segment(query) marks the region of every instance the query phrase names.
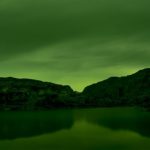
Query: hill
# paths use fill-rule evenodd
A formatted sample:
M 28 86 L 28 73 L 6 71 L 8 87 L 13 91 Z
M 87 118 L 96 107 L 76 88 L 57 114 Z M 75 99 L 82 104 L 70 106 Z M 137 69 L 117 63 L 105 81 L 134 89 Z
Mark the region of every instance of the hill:
M 0 110 L 39 110 L 55 108 L 78 107 L 102 107 L 125 106 L 138 106 L 143 107 L 150 108 L 150 69 L 148 68 L 139 71 L 132 75 L 121 77 L 111 77 L 103 81 L 88 86 L 84 89 L 82 93 L 79 93 L 72 90 L 70 86 L 66 85 L 61 85 L 52 83 L 29 79 L 19 79 L 10 77 L 6 78 L 0 78 Z
M 85 98 L 87 103 L 91 105 L 106 106 L 138 106 L 149 107 L 150 105 L 150 70 L 148 67 L 147 69 L 141 70 L 132 75 L 127 76 L 123 77 L 112 77 L 103 81 L 96 83 L 85 88 L 82 94 Z
M 36 80 L 28 79 L 18 79 L 10 77 L 6 78 L 0 78 L 0 110 L 30 110 L 47 109 L 55 107 L 61 107 L 65 106 L 70 105 L 71 97 L 74 97 L 74 93 L 72 89 L 68 86 L 65 86 L 52 83 L 44 82 Z

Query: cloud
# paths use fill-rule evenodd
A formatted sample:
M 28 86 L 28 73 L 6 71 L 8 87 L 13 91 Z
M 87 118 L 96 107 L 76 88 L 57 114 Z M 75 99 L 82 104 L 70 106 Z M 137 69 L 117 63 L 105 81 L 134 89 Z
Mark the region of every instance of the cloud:
M 149 17 L 150 13 L 149 6 L 150 1 L 144 0 L 113 0 L 95 0 L 91 1 L 83 0 L 42 0 L 44 1 L 36 0 L 22 0 L 21 2 L 18 0 L 0 0 L 0 16 L 1 20 L 0 27 L 0 61 L 1 75 L 6 76 L 27 77 L 67 84 L 71 84 L 76 89 L 81 89 L 88 84 L 98 81 L 113 75 L 119 75 L 128 74 L 142 68 L 149 67 L 150 44 L 150 24 Z

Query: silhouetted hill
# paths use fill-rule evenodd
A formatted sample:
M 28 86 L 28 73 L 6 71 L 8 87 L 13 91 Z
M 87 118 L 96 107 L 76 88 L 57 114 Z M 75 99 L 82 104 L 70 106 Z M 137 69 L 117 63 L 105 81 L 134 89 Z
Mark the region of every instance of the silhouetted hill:
M 149 107 L 150 105 L 150 70 L 148 67 L 147 69 L 141 70 L 136 73 L 135 74 L 123 77 L 112 77 L 108 79 L 89 86 L 85 88 L 82 94 L 86 100 L 86 103 L 97 106 L 132 106 L 137 105 L 145 107 Z
M 72 89 L 68 86 L 64 86 L 56 84 L 35 80 L 27 79 L 19 79 L 8 77 L 10 78 L 0 78 L 0 110 L 28 110 L 43 109 L 47 109 L 55 107 L 61 107 L 65 106 L 70 105 L 71 97 L 74 97 L 74 93 Z
M 78 93 L 73 91 L 69 86 L 65 86 L 52 83 L 29 79 L 18 79 L 10 77 L 8 78 L 0 78 L 0 110 L 37 110 L 54 108 L 71 107 L 97 107 L 128 106 L 135 106 L 150 107 L 150 69 L 145 69 L 139 71 L 135 74 L 123 77 L 112 77 L 108 79 L 86 87 L 82 93 Z

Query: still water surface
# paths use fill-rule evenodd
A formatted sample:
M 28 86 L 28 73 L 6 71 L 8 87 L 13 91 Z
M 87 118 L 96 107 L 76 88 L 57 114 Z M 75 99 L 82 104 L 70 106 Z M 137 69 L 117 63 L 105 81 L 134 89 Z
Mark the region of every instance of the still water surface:
M 100 109 L 84 109 L 62 110 L 54 110 L 46 112 L 0 112 L 0 150 L 64 150 L 150 150 L 150 112 L 145 112 L 138 109 L 132 108 L 104 108 Z

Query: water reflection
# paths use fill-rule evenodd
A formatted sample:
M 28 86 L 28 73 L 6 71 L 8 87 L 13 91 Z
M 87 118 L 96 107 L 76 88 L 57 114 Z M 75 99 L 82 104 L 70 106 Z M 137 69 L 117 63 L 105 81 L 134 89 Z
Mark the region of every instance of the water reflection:
M 78 117 L 76 117 L 81 119 L 84 118 L 87 122 L 99 125 L 99 126 L 103 126 L 114 130 L 128 130 L 136 132 L 141 135 L 144 136 L 150 137 L 150 112 L 143 111 L 138 109 L 130 108 L 117 108 L 113 109 L 106 108 L 102 109 L 87 109 L 86 111 L 82 110 L 77 111 Z
M 73 118 L 73 114 L 71 110 L 66 111 L 56 110 L 58 111 L 52 110 L 54 111 L 44 112 L 1 112 L 0 115 L 0 139 L 13 139 L 17 138 L 24 137 L 36 136 L 42 134 L 50 133 L 61 130 L 62 129 L 70 129 L 72 126 L 74 121 Z
M 0 113 L 1 124 L 0 125 L 0 149 L 5 150 L 31 150 L 35 149 L 40 150 L 50 150 L 48 149 L 57 150 L 101 150 L 99 149 L 106 150 L 150 150 L 150 130 L 150 113 L 141 111 L 136 109 L 120 108 L 111 108 L 109 109 L 91 109 L 65 110 L 61 110 L 46 112 L 34 112 L 8 113 Z

